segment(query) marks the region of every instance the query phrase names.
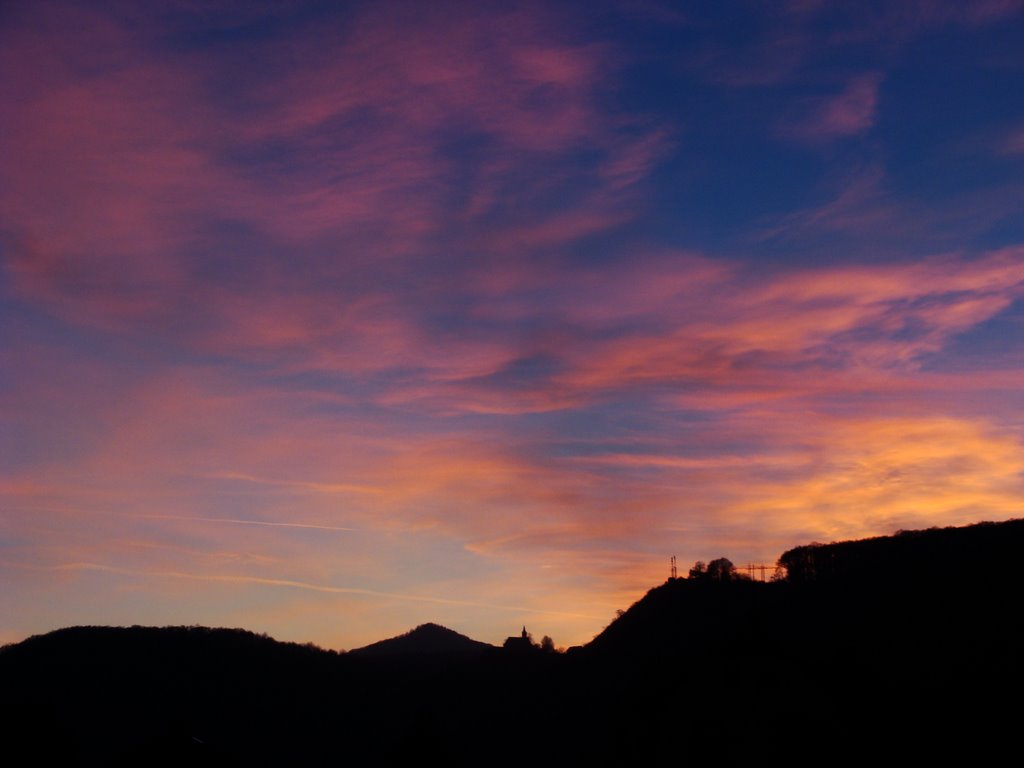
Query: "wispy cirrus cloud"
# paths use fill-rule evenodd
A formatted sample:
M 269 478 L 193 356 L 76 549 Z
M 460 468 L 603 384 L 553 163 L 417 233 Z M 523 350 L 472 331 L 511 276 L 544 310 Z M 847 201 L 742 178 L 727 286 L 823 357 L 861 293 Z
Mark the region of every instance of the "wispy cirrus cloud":
M 1001 153 L 1016 155 L 1024 154 L 1024 126 L 1008 132 L 1000 143 L 998 148 Z
M 790 119 L 783 126 L 783 133 L 801 140 L 816 142 L 829 141 L 863 134 L 874 126 L 878 118 L 879 90 L 884 78 L 880 72 L 869 72 L 852 77 L 839 93 L 814 99 L 802 115 Z
M 52 74 L 17 107 L 2 140 L 10 158 L 8 195 L 0 194 L 0 214 L 10 247 L 12 272 L 21 291 L 81 320 L 122 326 L 139 322 L 167 326 L 188 312 L 196 286 L 210 284 L 209 255 L 223 249 L 227 232 L 249 238 L 247 258 L 218 255 L 238 271 L 291 283 L 268 254 L 269 243 L 306 252 L 295 263 L 309 280 L 372 282 L 379 261 L 409 259 L 446 225 L 450 244 L 479 242 L 483 222 L 494 247 L 516 231 L 520 247 L 551 246 L 604 230 L 629 219 L 627 189 L 643 177 L 660 142 L 657 132 L 622 130 L 618 120 L 597 113 L 597 95 L 615 56 L 606 49 L 562 39 L 529 12 L 511 12 L 499 20 L 485 14 L 416 14 L 396 25 L 393 14 L 364 9 L 347 20 L 260 46 L 264 67 L 250 75 L 238 67 L 252 52 L 227 46 L 191 53 L 163 46 L 145 22 L 79 11 L 79 24 L 40 32 L 25 22 L 7 33 L 23 67 Z M 582 147 L 602 158 L 596 170 L 600 191 L 571 162 Z M 96 36 L 109 40 L 101 73 L 84 64 Z M 239 74 L 231 99 L 217 98 L 224 67 Z M 42 34 L 61 36 L 61 48 L 36 44 Z M 459 150 L 451 138 L 469 132 L 477 138 Z M 461 173 L 468 161 L 480 170 L 474 177 Z M 515 197 L 522 213 L 510 216 L 509 203 Z M 310 47 L 309 32 L 321 43 Z

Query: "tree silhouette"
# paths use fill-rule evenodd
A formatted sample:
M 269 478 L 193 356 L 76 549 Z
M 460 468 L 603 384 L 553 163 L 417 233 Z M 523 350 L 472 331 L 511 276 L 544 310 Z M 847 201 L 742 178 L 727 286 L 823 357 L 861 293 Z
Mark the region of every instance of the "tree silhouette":
M 716 581 L 731 581 L 737 579 L 737 573 L 734 565 L 729 559 L 723 557 L 708 562 L 706 575 L 709 580 Z

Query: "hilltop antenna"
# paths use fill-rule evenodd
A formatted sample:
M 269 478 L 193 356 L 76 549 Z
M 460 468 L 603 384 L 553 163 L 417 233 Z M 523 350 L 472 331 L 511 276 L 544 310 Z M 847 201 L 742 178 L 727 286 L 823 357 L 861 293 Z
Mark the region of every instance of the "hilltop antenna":
M 746 567 L 747 573 L 751 580 L 758 580 L 757 575 L 759 572 L 760 576 L 760 581 L 765 582 L 766 580 L 766 570 L 770 567 L 763 564 L 755 564 L 749 563 Z
M 675 555 L 673 555 L 670 560 L 671 564 L 671 573 L 670 580 L 675 580 L 678 578 L 677 563 L 677 559 Z

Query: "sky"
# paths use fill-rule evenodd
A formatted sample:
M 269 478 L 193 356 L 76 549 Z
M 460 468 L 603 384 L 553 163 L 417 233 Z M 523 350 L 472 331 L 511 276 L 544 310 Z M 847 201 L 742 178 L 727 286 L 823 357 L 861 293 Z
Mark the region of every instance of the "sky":
M 857 2 L 203 2 L 3 2 L 0 16 L 0 643 L 74 624 L 234 626 L 335 649 L 355 648 L 432 621 L 491 643 L 526 628 L 563 646 L 584 643 L 669 573 L 669 558 L 769 564 L 794 545 L 1024 516 L 1024 3 L 1017 0 Z

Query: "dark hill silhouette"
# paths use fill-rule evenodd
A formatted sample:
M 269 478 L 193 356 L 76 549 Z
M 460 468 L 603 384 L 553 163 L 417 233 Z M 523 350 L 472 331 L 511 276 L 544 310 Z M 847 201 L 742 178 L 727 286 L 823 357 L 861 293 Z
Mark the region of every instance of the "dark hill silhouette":
M 4 743 L 33 744 L 41 764 L 50 756 L 60 764 L 160 764 L 177 756 L 192 765 L 222 765 L 247 754 L 240 744 L 284 758 L 285 744 L 259 734 L 287 731 L 300 738 L 317 708 L 331 701 L 331 683 L 340 680 L 342 656 L 313 646 L 279 642 L 244 630 L 197 627 L 75 627 L 59 630 L 0 649 L 0 678 L 5 682 L 0 721 L 9 734 Z M 283 706 L 293 695 L 295 679 L 303 679 L 303 701 L 297 706 Z
M 652 589 L 583 648 L 584 653 L 612 654 L 627 657 L 661 659 L 665 656 L 696 654 L 728 655 L 740 652 L 752 636 L 771 639 L 771 632 L 776 629 L 773 612 L 781 609 L 779 591 L 772 585 L 748 580 L 722 583 L 689 579 L 674 579 Z
M 382 657 L 416 655 L 444 655 L 477 656 L 483 653 L 498 650 L 493 646 L 473 639 L 437 624 L 429 623 L 418 626 L 407 633 L 350 651 L 353 655 L 371 657 Z
M 723 581 L 707 578 L 671 579 L 650 591 L 584 647 L 591 652 L 660 656 L 666 653 L 734 654 L 750 648 L 777 650 L 800 642 L 793 633 L 821 636 L 822 632 L 838 633 L 869 643 L 869 630 L 881 630 L 890 644 L 902 639 L 927 640 L 922 649 L 965 642 L 969 648 L 981 637 L 1006 634 L 1019 628 L 1018 612 L 1008 609 L 1008 601 L 1024 594 L 1024 519 L 1005 522 L 901 532 L 891 536 L 797 547 L 784 553 L 778 561 L 788 574 L 783 581 L 759 582 L 736 576 Z
M 787 569 L 787 580 L 791 583 L 808 584 L 812 583 L 865 586 L 874 584 L 935 586 L 976 585 L 1022 582 L 1019 560 L 1024 550 L 1024 518 L 999 523 L 987 522 L 961 527 L 932 528 L 924 530 L 902 531 L 894 535 L 859 540 L 799 546 L 782 553 L 778 563 Z
M 145 664 L 180 661 L 199 663 L 201 659 L 220 655 L 229 656 L 239 662 L 257 659 L 264 661 L 276 659 L 290 663 L 321 656 L 335 656 L 336 652 L 321 649 L 313 644 L 300 644 L 277 641 L 267 635 L 236 628 L 211 628 L 199 626 L 143 627 L 75 626 L 30 637 L 20 643 L 0 647 L 1 658 L 22 661 L 41 657 L 60 658 L 60 663 L 67 665 L 87 665 L 135 658 Z
M 1016 573 L 1024 552 L 1024 521 L 1013 521 L 795 548 L 781 556 L 790 579 L 767 583 L 726 578 L 673 579 L 651 590 L 586 646 L 571 653 L 508 654 L 433 624 L 348 654 L 277 641 L 250 632 L 192 627 L 142 628 L 75 627 L 0 648 L 0 736 L 7 745 L 30 745 L 30 763 L 71 765 L 186 764 L 205 765 L 393 765 L 414 760 L 457 765 L 638 765 L 714 761 L 721 764 L 802 760 L 958 760 L 981 763 L 1016 745 L 1020 712 L 1016 704 L 1024 681 L 1024 575 Z M 434 652 L 424 648 L 475 649 Z
M 1018 697 L 1024 680 L 1024 572 L 1024 520 L 907 532 L 886 537 L 796 548 L 780 557 L 791 578 L 768 583 L 745 580 L 675 579 L 653 589 L 573 656 L 601 671 L 606 679 L 621 681 L 612 695 L 659 702 L 642 720 L 656 719 L 677 692 L 699 691 L 701 700 L 682 707 L 692 719 L 690 736 L 707 745 L 718 732 L 724 743 L 733 737 L 720 730 L 723 723 L 752 741 L 731 754 L 735 761 L 771 754 L 785 755 L 796 744 L 807 754 L 830 753 L 840 742 L 848 759 L 886 753 L 890 739 L 907 759 L 978 753 L 995 754 L 994 744 L 1008 742 L 1020 709 L 994 706 L 993 701 Z

